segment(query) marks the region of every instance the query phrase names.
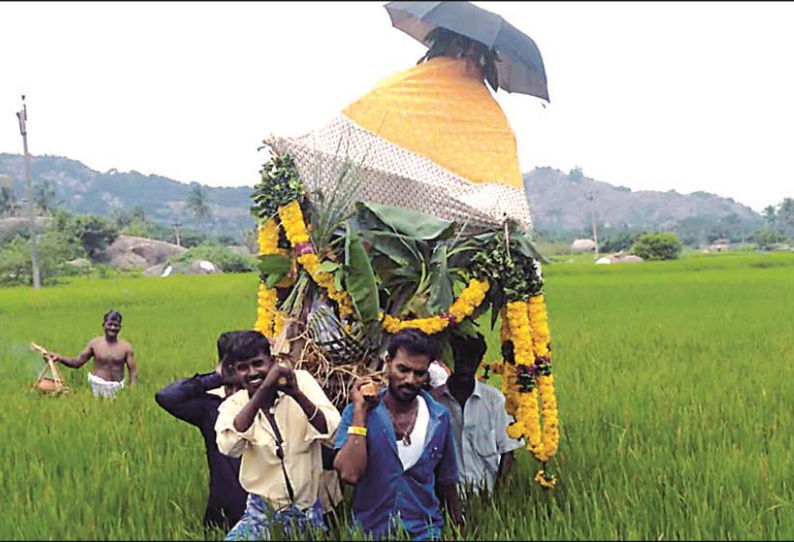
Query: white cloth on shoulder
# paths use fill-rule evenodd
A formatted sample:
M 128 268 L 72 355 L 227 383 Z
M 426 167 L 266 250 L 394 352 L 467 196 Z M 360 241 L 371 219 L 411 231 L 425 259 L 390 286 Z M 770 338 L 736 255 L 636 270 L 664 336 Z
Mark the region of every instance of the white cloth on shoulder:
M 124 380 L 118 381 L 109 381 L 102 378 L 89 372 L 87 376 L 88 380 L 91 384 L 93 395 L 96 397 L 115 398 L 118 390 L 125 388 Z

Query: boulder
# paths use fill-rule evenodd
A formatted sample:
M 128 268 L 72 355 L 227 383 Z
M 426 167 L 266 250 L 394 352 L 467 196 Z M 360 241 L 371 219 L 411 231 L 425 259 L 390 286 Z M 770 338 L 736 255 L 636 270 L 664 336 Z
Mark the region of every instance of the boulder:
M 142 275 L 146 277 L 158 277 L 163 276 L 165 271 L 168 266 L 165 264 L 159 264 L 148 268 L 143 271 Z
M 596 247 L 595 242 L 591 239 L 576 239 L 571 245 L 570 249 L 574 252 L 584 252 L 595 251 Z
M 149 262 L 144 258 L 132 252 L 120 252 L 107 263 L 112 267 L 120 270 L 142 269 L 149 267 Z
M 185 248 L 169 243 L 141 237 L 120 235 L 112 244 L 99 254 L 98 258 L 114 267 L 124 269 L 137 268 L 146 269 L 166 262 L 169 258 L 185 252 Z
M 222 271 L 217 265 L 210 261 L 206 260 L 199 260 L 192 262 L 184 272 L 184 274 L 215 274 L 222 273 Z
M 626 255 L 616 255 L 612 257 L 612 263 L 637 263 L 645 261 L 643 258 L 635 255 L 628 254 Z
M 13 236 L 18 230 L 23 228 L 26 229 L 29 223 L 29 219 L 26 217 L 9 217 L 0 219 L 0 241 L 2 241 Z M 49 217 L 34 217 L 35 228 L 37 233 L 42 233 L 51 226 L 53 218 Z
M 144 276 L 151 277 L 167 277 L 175 275 L 216 274 L 223 272 L 216 264 L 207 260 L 199 260 L 191 263 L 184 262 L 166 263 L 160 264 L 147 268 L 143 273 Z
M 77 268 L 84 269 L 91 267 L 91 263 L 88 259 L 84 258 L 77 258 L 67 262 L 65 262 L 69 265 Z

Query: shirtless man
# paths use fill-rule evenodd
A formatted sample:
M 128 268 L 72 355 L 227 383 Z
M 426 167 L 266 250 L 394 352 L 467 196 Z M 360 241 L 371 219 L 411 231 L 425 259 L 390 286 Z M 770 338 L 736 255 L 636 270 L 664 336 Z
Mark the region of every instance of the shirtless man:
M 135 386 L 137 379 L 137 371 L 134 359 L 134 353 L 130 344 L 123 340 L 118 339 L 121 327 L 122 316 L 119 312 L 112 310 L 105 314 L 103 320 L 104 336 L 99 336 L 91 339 L 77 358 L 67 358 L 54 353 L 47 354 L 54 360 L 72 368 L 79 368 L 94 357 L 94 371 L 88 373 L 88 379 L 91 384 L 94 396 L 109 397 L 115 397 L 119 389 L 124 388 L 125 364 L 129 372 L 130 384 Z

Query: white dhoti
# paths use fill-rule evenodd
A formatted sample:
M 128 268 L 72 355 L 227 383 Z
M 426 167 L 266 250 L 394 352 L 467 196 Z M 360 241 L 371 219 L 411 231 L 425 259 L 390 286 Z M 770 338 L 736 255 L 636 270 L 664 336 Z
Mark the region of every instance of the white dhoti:
M 124 387 L 124 380 L 120 381 L 108 381 L 89 372 L 87 377 L 91 385 L 94 397 L 115 398 L 118 391 Z

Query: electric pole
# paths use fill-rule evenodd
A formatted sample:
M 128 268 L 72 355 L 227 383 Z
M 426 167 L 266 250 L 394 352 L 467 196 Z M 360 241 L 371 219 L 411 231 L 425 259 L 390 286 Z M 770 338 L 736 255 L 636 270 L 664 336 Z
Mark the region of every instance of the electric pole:
M 173 224 L 173 225 L 175 229 L 175 235 L 176 245 L 180 247 L 181 247 L 180 230 L 180 226 L 183 224 L 177 219 Z
M 23 138 L 24 160 L 24 165 L 27 188 L 27 207 L 29 219 L 29 223 L 31 244 L 31 256 L 33 280 L 33 285 L 34 289 L 40 289 L 40 277 L 37 259 L 35 218 L 34 214 L 32 181 L 27 140 L 27 130 L 26 125 L 27 117 L 25 99 L 25 95 L 22 95 L 22 109 L 16 113 L 19 123 L 20 132 Z
M 587 192 L 586 197 L 590 202 L 590 206 L 592 225 L 593 238 L 595 245 L 595 259 L 597 260 L 599 256 L 599 250 L 597 232 L 597 228 L 595 215 L 594 204 L 594 194 L 591 192 Z

